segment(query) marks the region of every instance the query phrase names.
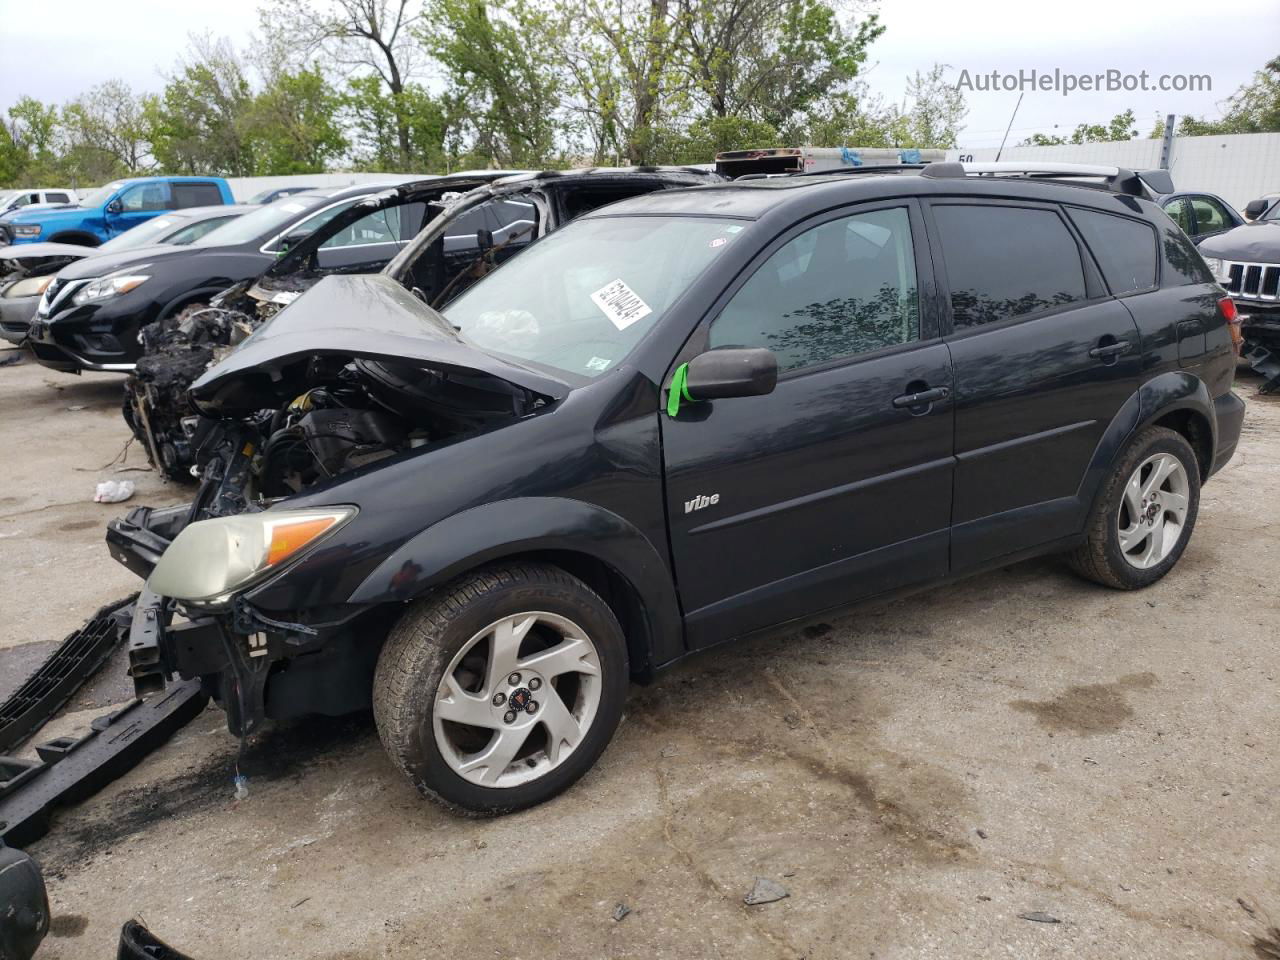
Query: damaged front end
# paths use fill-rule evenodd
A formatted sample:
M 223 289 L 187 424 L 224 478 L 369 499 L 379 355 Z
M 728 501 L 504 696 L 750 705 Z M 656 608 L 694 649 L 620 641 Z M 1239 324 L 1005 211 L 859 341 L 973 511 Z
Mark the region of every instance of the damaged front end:
M 321 262 L 327 243 L 373 213 L 417 204 L 437 212 L 443 209 L 434 202 L 454 191 L 471 189 L 499 176 L 495 172 L 468 177 L 451 176 L 402 184 L 351 205 L 308 236 L 288 248 L 263 276 L 231 286 L 206 303 L 196 303 L 143 328 L 138 334 L 143 353 L 127 382 L 123 413 L 134 437 L 145 446 L 151 463 L 169 480 L 190 480 L 195 475 L 196 451 L 202 439 L 196 433 L 199 417 L 188 401 L 187 391 L 200 376 L 250 334 L 326 276 L 370 268 L 368 263 L 353 269 Z
M 248 285 L 241 284 L 215 299 L 211 305 L 195 304 L 143 328 L 138 335 L 144 352 L 126 382 L 123 414 L 135 438 L 144 445 L 152 464 L 169 480 L 190 480 L 200 437 L 196 434 L 200 418 L 188 402 L 187 393 L 192 383 L 208 368 L 251 334 L 257 323 L 246 314 L 223 306 L 224 298 L 233 297 Z
M 62 267 L 91 253 L 92 248 L 56 243 L 36 243 L 13 247 L 0 248 L 0 337 L 14 344 L 21 344 L 27 337 L 42 294 Z
M 201 680 L 207 692 L 225 706 L 232 731 L 248 734 L 264 720 L 311 713 L 341 714 L 367 707 L 378 645 L 360 639 L 385 634 L 387 611 L 350 604 L 308 603 L 305 619 L 291 620 L 254 606 L 252 592 L 322 545 L 359 512 L 354 503 L 292 510 L 290 500 L 352 474 L 533 415 L 564 394 L 566 385 L 469 347 L 445 320 L 393 281 L 382 276 L 348 276 L 323 279 L 315 296 L 274 317 L 195 382 L 190 392 L 192 453 L 201 482 L 193 503 L 177 509 L 138 508 L 108 525 L 107 540 L 113 557 L 149 582 L 136 603 L 129 638 L 130 673 L 140 694 L 157 690 L 172 676 Z

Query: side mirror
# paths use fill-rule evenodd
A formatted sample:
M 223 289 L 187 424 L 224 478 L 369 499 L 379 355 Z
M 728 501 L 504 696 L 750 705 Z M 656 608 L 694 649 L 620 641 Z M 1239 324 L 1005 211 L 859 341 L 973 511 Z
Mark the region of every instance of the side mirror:
M 1259 217 L 1266 211 L 1268 204 L 1265 199 L 1260 198 L 1248 203 L 1244 209 L 1244 216 L 1249 220 L 1255 220 Z
M 676 416 L 681 402 L 766 395 L 773 391 L 777 383 L 778 369 L 776 357 L 770 350 L 763 348 L 728 348 L 706 351 L 677 369 L 670 384 L 667 411 L 670 416 Z
M 121 213 L 123 208 L 120 199 L 112 199 L 107 205 L 105 209 L 108 214 L 117 214 Z
M 281 253 L 286 252 L 296 246 L 310 235 L 307 231 L 297 231 L 297 232 L 286 234 L 281 241 Z

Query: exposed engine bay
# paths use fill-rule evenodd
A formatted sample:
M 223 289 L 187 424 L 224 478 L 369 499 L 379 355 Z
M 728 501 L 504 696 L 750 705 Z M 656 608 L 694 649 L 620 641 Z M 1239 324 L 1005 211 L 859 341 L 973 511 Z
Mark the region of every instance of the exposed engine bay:
M 185 425 L 201 485 L 188 521 L 258 509 L 276 501 L 302 492 L 311 486 L 405 452 L 526 415 L 544 402 L 528 391 L 491 377 L 439 371 L 414 365 L 363 358 L 319 357 L 308 360 L 297 373 L 311 386 L 278 409 L 264 409 L 238 420 L 217 420 L 195 415 Z

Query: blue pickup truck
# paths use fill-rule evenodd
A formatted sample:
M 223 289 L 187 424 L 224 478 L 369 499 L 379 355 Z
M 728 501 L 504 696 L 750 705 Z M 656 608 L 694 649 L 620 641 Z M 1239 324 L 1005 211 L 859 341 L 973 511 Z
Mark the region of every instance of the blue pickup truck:
M 216 177 L 172 177 L 131 178 L 113 181 L 83 197 L 78 204 L 19 211 L 0 217 L 0 244 L 19 244 L 45 241 L 96 246 L 168 210 L 235 203 L 230 188 L 224 179 Z

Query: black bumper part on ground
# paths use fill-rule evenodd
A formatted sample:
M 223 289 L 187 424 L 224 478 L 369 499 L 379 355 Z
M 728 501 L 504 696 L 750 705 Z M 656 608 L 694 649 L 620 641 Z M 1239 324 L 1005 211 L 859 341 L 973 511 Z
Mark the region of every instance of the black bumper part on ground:
M 123 635 L 130 618 L 135 595 L 101 608 L 80 628 L 67 636 L 52 655 L 0 706 L 0 754 L 9 751 L 44 725 L 105 662 Z
M 45 834 L 54 808 L 83 800 L 121 776 L 202 711 L 208 700 L 198 681 L 188 681 L 144 701 L 135 701 L 113 714 L 95 718 L 90 732 L 81 738 L 63 737 L 37 746 L 38 761 L 8 756 L 0 758 L 0 838 L 8 843 L 27 844 Z
M 30 960 L 44 938 L 49 928 L 50 916 L 46 888 L 39 868 L 35 861 L 22 851 L 7 847 L 0 840 L 0 957 L 4 960 Z
M 139 922 L 131 920 L 123 926 L 118 947 L 117 960 L 192 960 L 188 956 L 166 945 L 152 934 Z

